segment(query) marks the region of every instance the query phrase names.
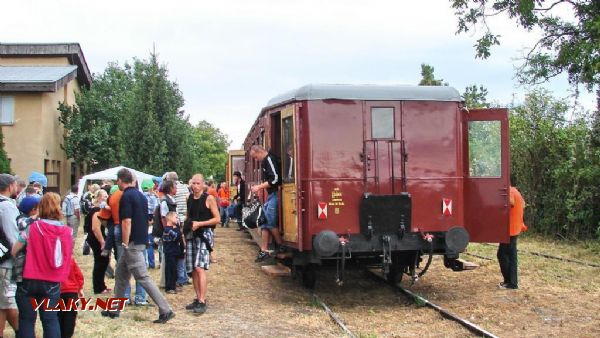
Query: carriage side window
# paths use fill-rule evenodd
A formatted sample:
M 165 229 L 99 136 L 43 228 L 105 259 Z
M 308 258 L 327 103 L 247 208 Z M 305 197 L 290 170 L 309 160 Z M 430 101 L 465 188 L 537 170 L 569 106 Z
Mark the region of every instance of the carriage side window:
M 394 108 L 371 108 L 371 114 L 372 136 L 373 139 L 394 139 Z
M 497 177 L 501 176 L 501 121 L 471 121 L 468 126 L 469 144 L 469 175 L 473 177 Z
M 293 183 L 295 178 L 295 173 L 294 142 L 294 134 L 293 121 L 291 116 L 282 119 L 282 127 L 283 131 L 282 138 L 282 149 L 284 153 L 282 156 L 282 170 L 283 179 L 284 183 Z

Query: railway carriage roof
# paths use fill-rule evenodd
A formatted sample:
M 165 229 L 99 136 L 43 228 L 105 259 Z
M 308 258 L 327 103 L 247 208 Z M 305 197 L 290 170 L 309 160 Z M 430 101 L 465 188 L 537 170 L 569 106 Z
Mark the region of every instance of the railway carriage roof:
M 267 103 L 267 108 L 279 105 L 283 103 L 295 101 L 336 99 L 357 100 L 402 101 L 445 101 L 460 102 L 464 101 L 457 90 L 451 87 L 445 86 L 425 86 L 403 85 L 354 85 L 332 84 L 309 84 L 288 92 L 284 93 L 273 98 Z

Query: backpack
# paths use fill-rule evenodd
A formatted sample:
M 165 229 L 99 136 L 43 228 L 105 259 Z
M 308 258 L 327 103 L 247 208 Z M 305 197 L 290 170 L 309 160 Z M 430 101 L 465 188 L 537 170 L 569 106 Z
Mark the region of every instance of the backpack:
M 169 203 L 169 201 L 166 197 L 161 199 L 159 204 L 155 208 L 153 213 L 153 217 L 152 236 L 155 237 L 161 238 L 163 234 L 164 228 L 162 223 L 161 206 L 163 201 L 166 201 L 169 211 L 176 211 L 176 207 L 177 207 L 176 203 Z
M 0 223 L 0 264 L 6 261 L 12 257 L 11 253 L 11 249 L 12 247 Z M 0 201 L 0 203 L 8 200 L 4 199 Z
M 64 197 L 62 203 L 61 202 L 62 211 L 65 216 L 73 216 L 75 212 L 74 206 L 73 203 L 73 198 L 75 197 L 67 197 L 68 195 Z
M 248 228 L 253 229 L 258 227 L 263 224 L 267 223 L 263 210 L 261 203 L 258 201 L 253 201 L 248 208 L 244 208 L 243 213 L 244 214 L 243 218 L 243 222 Z
M 91 207 L 91 194 L 88 192 L 86 192 L 82 197 L 79 203 L 80 203 L 80 211 L 83 215 L 87 215 L 88 214 Z

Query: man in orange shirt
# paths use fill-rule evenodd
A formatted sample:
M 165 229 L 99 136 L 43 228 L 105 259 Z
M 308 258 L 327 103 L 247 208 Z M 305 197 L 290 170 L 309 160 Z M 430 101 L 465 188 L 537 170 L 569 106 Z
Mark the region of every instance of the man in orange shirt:
M 500 243 L 497 252 L 497 256 L 504 281 L 499 284 L 499 288 L 504 289 L 518 289 L 518 284 L 517 273 L 518 269 L 517 246 L 517 239 L 520 233 L 528 229 L 523 220 L 523 217 L 525 202 L 521 194 L 515 187 L 511 186 L 510 189 L 510 220 L 509 224 L 510 230 L 510 243 Z
M 230 204 L 230 194 L 229 187 L 227 182 L 223 182 L 218 192 L 219 202 L 219 208 L 221 219 L 221 227 L 229 227 L 228 222 L 229 216 L 227 210 Z

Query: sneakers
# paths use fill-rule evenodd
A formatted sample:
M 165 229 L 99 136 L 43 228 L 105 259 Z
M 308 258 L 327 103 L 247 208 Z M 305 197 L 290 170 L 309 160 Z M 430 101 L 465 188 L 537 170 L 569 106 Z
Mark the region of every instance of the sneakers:
M 198 315 L 203 314 L 205 313 L 207 309 L 206 304 L 202 302 L 198 302 L 194 308 L 192 309 L 193 313 Z
M 190 304 L 186 305 L 185 309 L 188 310 L 193 310 L 199 303 L 198 299 L 194 299 L 194 301 Z
M 260 251 L 257 256 L 255 260 L 255 262 L 261 262 L 270 256 L 268 252 L 264 251 Z
M 178 291 L 174 290 L 170 289 L 172 290 L 167 290 L 166 293 L 169 294 L 177 294 L 177 292 Z
M 165 324 L 167 322 L 171 319 L 175 317 L 175 313 L 172 311 L 167 312 L 169 313 L 164 314 L 160 314 L 158 319 L 153 321 L 153 323 Z
M 277 244 L 277 253 L 284 253 L 286 252 L 286 248 L 283 244 L 279 244 L 278 246 Z
M 518 287 L 513 285 L 509 283 L 501 282 L 498 286 L 499 289 L 518 289 Z
M 101 311 L 101 315 L 105 317 L 112 319 L 118 318 L 120 315 L 120 313 L 119 312 L 111 311 Z
M 110 251 L 108 250 L 102 250 L 101 255 L 103 257 L 108 257 L 110 253 Z
M 142 306 L 153 307 L 154 305 L 146 300 L 144 301 L 137 301 L 133 303 L 135 307 L 136 306 Z

